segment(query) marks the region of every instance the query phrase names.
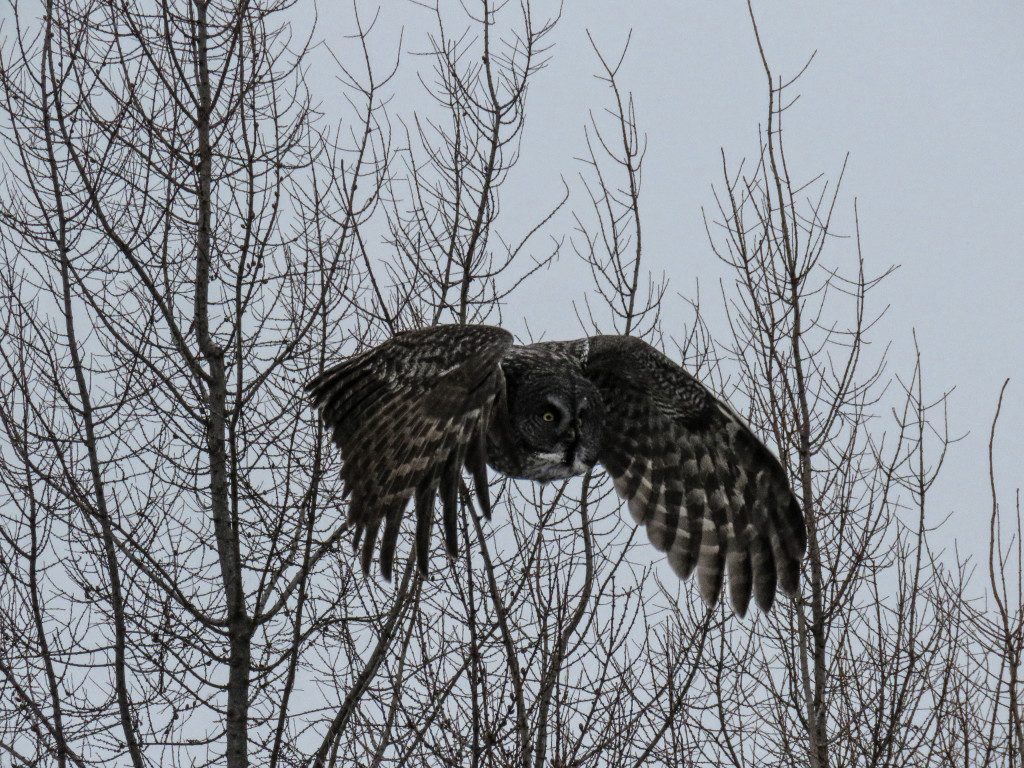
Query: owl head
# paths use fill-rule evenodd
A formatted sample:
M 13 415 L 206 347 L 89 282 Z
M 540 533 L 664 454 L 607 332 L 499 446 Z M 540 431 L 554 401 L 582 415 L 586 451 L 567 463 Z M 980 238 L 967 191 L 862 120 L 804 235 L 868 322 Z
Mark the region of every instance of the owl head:
M 516 371 L 506 372 L 510 446 L 506 450 L 512 456 L 491 456 L 492 466 L 508 457 L 512 476 L 545 482 L 582 474 L 596 463 L 604 420 L 604 410 L 601 396 L 595 385 L 587 379 L 573 365 L 567 364 L 522 371 L 524 376 L 516 376 Z

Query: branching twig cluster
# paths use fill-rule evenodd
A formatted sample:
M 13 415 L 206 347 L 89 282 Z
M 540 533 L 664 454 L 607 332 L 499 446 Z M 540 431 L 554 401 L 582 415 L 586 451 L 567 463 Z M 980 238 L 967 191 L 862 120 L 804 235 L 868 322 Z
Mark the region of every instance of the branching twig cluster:
M 3 186 L 0 208 L 0 763 L 18 765 L 518 766 L 1024 764 L 1019 501 L 1014 522 L 992 497 L 989 606 L 969 599 L 967 564 L 948 565 L 932 547 L 928 495 L 950 444 L 943 397 L 928 399 L 919 358 L 907 377 L 886 377 L 884 355 L 869 355 L 872 287 L 860 248 L 844 262 L 831 224 L 840 204 L 838 182 L 791 180 L 780 127 L 790 86 L 776 79 L 761 48 L 768 85 L 768 123 L 752 173 L 723 162 L 725 184 L 708 224 L 711 245 L 736 280 L 722 290 L 729 310 L 729 341 L 716 343 L 696 301 L 692 330 L 676 343 L 701 377 L 735 373 L 733 398 L 786 461 L 808 517 L 810 548 L 803 597 L 747 624 L 699 603 L 687 586 L 661 584 L 600 471 L 558 486 L 496 483 L 494 522 L 484 523 L 463 493 L 460 557 L 449 561 L 436 545 L 426 580 L 408 563 L 393 585 L 354 571 L 335 452 L 301 396 L 301 384 L 338 359 L 404 329 L 439 322 L 495 322 L 559 251 L 530 253 L 530 244 L 557 226 L 568 188 L 534 224 L 507 223 L 501 208 L 502 185 L 516 169 L 532 80 L 547 62 L 553 20 L 540 22 L 527 2 L 421 6 L 431 30 L 425 52 L 381 66 L 374 37 L 379 19 L 354 6 L 351 37 L 323 48 L 297 31 L 290 1 L 125 3 L 120 0 L 48 0 L 40 6 L 15 2 L 0 45 Z M 584 128 L 583 199 L 571 240 L 593 288 L 580 291 L 581 324 L 594 331 L 632 333 L 662 345 L 668 281 L 651 277 L 643 254 L 641 177 L 646 145 L 620 64 L 595 48 L 598 77 L 608 85 L 608 107 Z M 305 76 L 318 65 L 336 67 L 341 123 L 323 114 Z M 400 66 L 417 66 L 428 106 L 405 111 L 392 91 Z

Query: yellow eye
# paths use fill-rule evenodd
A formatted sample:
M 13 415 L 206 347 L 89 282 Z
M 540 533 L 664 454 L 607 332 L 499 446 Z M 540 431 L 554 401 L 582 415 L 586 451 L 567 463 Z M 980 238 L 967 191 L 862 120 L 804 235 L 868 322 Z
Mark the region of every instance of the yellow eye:
M 554 422 L 556 418 L 555 414 L 551 411 L 543 412 L 542 419 L 546 422 Z

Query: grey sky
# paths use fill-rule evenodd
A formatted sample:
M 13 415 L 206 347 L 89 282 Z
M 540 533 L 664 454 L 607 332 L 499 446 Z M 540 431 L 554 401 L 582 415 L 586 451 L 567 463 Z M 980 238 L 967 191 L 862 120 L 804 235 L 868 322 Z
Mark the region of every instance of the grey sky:
M 1024 141 L 1024 6 L 1019 3 L 760 3 L 754 5 L 772 68 L 783 77 L 794 75 L 815 50 L 814 62 L 796 87 L 802 98 L 786 116 L 786 143 L 799 180 L 821 172 L 836 178 L 847 150 L 850 158 L 843 187 L 839 231 L 852 234 L 852 198 L 857 197 L 863 250 L 871 274 L 901 264 L 876 296 L 876 309 L 892 305 L 873 338 L 881 345 L 891 338 L 890 371 L 910 373 L 915 328 L 923 356 L 925 385 L 935 395 L 956 385 L 950 404 L 951 432 L 972 434 L 952 448 L 929 508 L 936 517 L 954 511 L 949 527 L 967 553 L 982 554 L 990 502 L 987 462 L 988 430 L 1003 379 L 1013 377 L 1002 412 L 997 448 L 1002 504 L 1009 507 L 1020 484 L 1024 437 L 1024 253 L 1020 231 L 1024 218 Z M 578 153 L 586 108 L 607 104 L 599 83 L 585 84 L 596 63 L 582 28 L 589 27 L 600 46 L 611 51 L 620 48 L 630 27 L 634 31 L 622 82 L 634 92 L 639 123 L 649 138 L 643 195 L 645 251 L 652 269 L 666 268 L 675 290 L 686 294 L 699 276 L 707 305 L 722 271 L 708 247 L 699 209 L 713 209 L 712 183 L 721 188 L 720 147 L 733 163 L 756 154 L 757 126 L 765 121 L 765 81 L 743 2 L 567 2 L 550 64 L 531 93 L 532 120 L 519 179 L 544 172 L 528 170 L 537 143 L 557 143 L 561 160 Z M 852 256 L 849 244 L 835 244 L 836 262 Z M 566 103 L 557 119 L 549 103 Z
M 796 89 L 803 96 L 786 117 L 786 146 L 795 180 L 807 180 L 820 172 L 835 180 L 848 150 L 850 157 L 839 207 L 837 232 L 852 235 L 853 198 L 857 197 L 863 251 L 870 274 L 897 263 L 901 267 L 875 295 L 874 310 L 892 305 L 873 335 L 879 347 L 892 340 L 889 371 L 910 374 L 915 330 L 922 350 L 926 389 L 936 396 L 955 386 L 949 410 L 951 432 L 971 434 L 953 447 L 929 505 L 933 520 L 953 511 L 947 530 L 965 553 L 983 554 L 990 504 L 987 462 L 988 431 L 1002 381 L 1011 376 L 996 449 L 1002 505 L 1008 509 L 1022 477 L 1024 406 L 1024 256 L 1019 229 L 1024 221 L 1024 141 L 1024 5 L 1018 2 L 937 2 L 905 4 L 876 1 L 855 3 L 755 2 L 763 42 L 775 72 L 793 76 L 814 51 L 818 54 Z M 574 184 L 588 111 L 608 106 L 610 94 L 593 76 L 599 66 L 585 35 L 588 28 L 605 53 L 616 56 L 632 28 L 632 41 L 620 83 L 634 93 L 639 126 L 649 137 L 641 202 L 647 267 L 672 281 L 664 319 L 667 334 L 691 317 L 684 302 L 673 294 L 691 295 L 698 279 L 708 309 L 716 303 L 718 280 L 726 274 L 707 244 L 700 208 L 713 209 L 712 183 L 721 188 L 721 148 L 733 165 L 756 154 L 758 127 L 766 119 L 764 78 L 744 2 L 622 2 L 618 0 L 567 0 L 552 42 L 551 63 L 531 85 L 521 162 L 506 187 L 499 230 L 514 236 L 529 227 L 560 194 L 562 176 Z M 506 324 L 518 331 L 525 316 L 534 334 L 570 338 L 579 328 L 567 300 L 581 300 L 583 289 L 565 281 L 575 257 L 567 250 L 552 276 L 505 307 Z M 383 37 L 402 26 L 407 49 L 423 50 L 431 15 L 411 4 L 386 3 Z M 394 112 L 418 100 L 412 79 L 398 81 Z M 338 18 L 322 15 L 320 33 L 333 41 L 346 32 Z M 832 251 L 834 263 L 852 265 L 853 241 L 838 241 Z M 727 330 L 719 313 L 708 314 L 713 333 L 724 336 Z M 556 4 L 533 2 L 535 17 L 546 18 Z M 570 202 L 583 209 L 586 199 L 576 194 Z M 566 216 L 562 232 L 569 234 L 573 223 Z

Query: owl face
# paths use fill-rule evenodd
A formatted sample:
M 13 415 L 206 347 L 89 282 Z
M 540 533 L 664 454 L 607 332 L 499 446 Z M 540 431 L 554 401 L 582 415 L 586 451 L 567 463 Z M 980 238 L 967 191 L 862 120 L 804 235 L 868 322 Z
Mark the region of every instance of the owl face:
M 518 477 L 545 482 L 583 474 L 596 462 L 603 422 L 603 407 L 599 392 L 591 382 L 579 375 L 566 376 L 564 372 L 559 375 L 534 377 L 516 387 L 509 403 L 514 441 L 520 454 Z

